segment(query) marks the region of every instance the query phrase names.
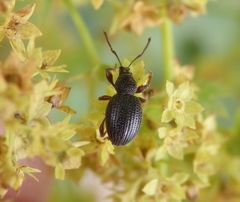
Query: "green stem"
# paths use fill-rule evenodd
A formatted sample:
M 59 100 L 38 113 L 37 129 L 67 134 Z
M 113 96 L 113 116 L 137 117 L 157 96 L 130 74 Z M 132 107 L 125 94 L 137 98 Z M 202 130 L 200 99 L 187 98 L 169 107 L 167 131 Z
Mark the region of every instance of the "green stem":
M 174 74 L 173 67 L 174 56 L 173 37 L 171 21 L 168 19 L 167 19 L 162 23 L 161 28 L 162 40 L 162 44 L 164 63 L 164 72 L 165 80 L 169 80 L 173 79 Z
M 71 0 L 63 0 L 64 4 L 65 3 L 68 8 L 73 21 L 74 22 L 77 29 L 81 38 L 82 38 L 85 48 L 92 61 L 93 65 L 98 65 L 100 61 L 99 57 L 97 52 L 92 38 L 87 27 L 82 18 L 79 12 L 72 2 Z

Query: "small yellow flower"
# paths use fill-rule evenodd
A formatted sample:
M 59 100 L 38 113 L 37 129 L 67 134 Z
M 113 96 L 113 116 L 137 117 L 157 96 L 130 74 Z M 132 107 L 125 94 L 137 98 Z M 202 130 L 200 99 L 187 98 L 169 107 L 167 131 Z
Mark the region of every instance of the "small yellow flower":
M 157 198 L 159 198 L 161 202 L 167 202 L 171 201 L 180 202 L 184 199 L 185 199 L 185 191 L 183 186 L 182 185 L 188 178 L 189 177 L 188 174 L 182 173 L 175 173 L 173 176 L 169 177 L 162 176 L 157 179 L 154 179 L 148 182 L 144 187 L 142 191 L 147 195 L 152 196 L 157 196 Z
M 11 45 L 13 49 L 17 54 L 22 61 L 25 61 L 27 55 L 25 46 L 23 40 L 28 39 L 35 38 L 41 36 L 41 33 L 39 29 L 33 24 L 28 21 L 31 16 L 32 15 L 35 8 L 35 5 L 30 5 L 15 12 L 10 12 L 6 18 L 6 20 L 3 26 L 0 26 L 0 39 L 1 41 L 5 35 L 8 38 Z
M 194 129 L 195 129 L 195 121 L 194 119 L 196 115 L 200 113 L 203 109 L 201 105 L 195 101 L 194 100 L 194 94 L 193 89 L 190 85 L 189 82 L 182 83 L 177 89 L 175 89 L 174 84 L 168 81 L 167 80 L 166 89 L 169 99 L 167 108 L 164 111 L 162 115 L 162 122 L 167 123 L 168 123 L 173 120 L 174 120 L 177 125 L 178 128 L 188 127 Z
M 197 134 L 195 131 L 187 129 L 181 130 L 177 128 L 174 129 L 162 127 L 158 129 L 159 137 L 161 139 L 163 139 L 163 145 L 157 150 L 155 159 L 157 160 L 164 159 L 166 154 L 167 153 L 174 158 L 182 160 L 184 156 L 185 152 L 186 149 L 191 146 L 192 142 L 195 142 L 195 140 L 199 139 Z
M 110 157 L 110 155 L 113 155 L 114 153 L 114 147 L 111 142 L 107 139 L 105 138 L 108 136 L 102 137 L 100 135 L 99 130 L 96 130 L 96 136 L 97 142 L 98 140 L 97 146 L 100 150 L 98 156 L 99 154 L 100 163 L 103 167 L 106 164 Z

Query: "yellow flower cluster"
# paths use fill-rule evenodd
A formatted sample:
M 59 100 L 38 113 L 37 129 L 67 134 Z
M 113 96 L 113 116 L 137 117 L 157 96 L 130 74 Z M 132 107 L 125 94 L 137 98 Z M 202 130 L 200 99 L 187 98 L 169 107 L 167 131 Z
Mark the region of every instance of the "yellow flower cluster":
M 176 89 L 172 82 L 167 81 L 166 86 L 166 91 L 168 98 L 167 106 L 166 106 L 161 118 L 162 125 L 158 129 L 158 137 L 162 140 L 159 148 L 155 152 L 155 160 L 158 162 L 162 162 L 166 161 L 175 164 L 173 159 L 180 160 L 192 171 L 188 173 L 188 178 L 179 185 L 177 180 L 173 180 L 172 185 L 168 185 L 171 181 L 165 179 L 169 182 L 165 184 L 166 190 L 173 190 L 167 195 L 168 199 L 163 199 L 163 201 L 181 201 L 187 198 L 191 200 L 197 198 L 201 189 L 209 185 L 209 177 L 217 172 L 217 155 L 221 143 L 221 139 L 216 129 L 215 116 L 209 116 L 204 121 L 202 113 L 203 107 L 197 102 L 194 88 L 191 84 L 190 80 L 181 82 Z M 161 178 L 155 176 L 152 180 L 147 183 L 143 189 L 146 194 L 155 196 L 157 198 L 163 189 L 161 187 L 161 191 L 157 191 L 161 185 Z M 181 170 L 180 166 L 178 169 L 168 168 L 168 172 L 172 169 L 175 176 L 175 172 Z M 174 188 L 168 188 L 168 186 L 174 186 L 172 187 L 178 186 L 178 191 Z M 178 72 L 181 77 L 183 72 Z M 176 73 L 176 81 L 179 81 Z M 160 177 L 165 177 L 163 174 L 161 173 Z M 191 156 L 191 160 L 188 160 L 189 156 Z M 164 169 L 163 172 L 165 174 Z
M 35 39 L 42 34 L 37 27 L 28 21 L 34 11 L 35 5 L 31 5 L 14 12 L 15 0 L 0 1 L 0 13 L 4 21 L 0 28 L 0 40 L 4 40 L 4 36 L 9 41 L 13 51 L 5 61 L 0 64 L 0 156 L 1 160 L 0 165 L 0 193 L 3 197 L 9 187 L 18 190 L 23 182 L 25 174 L 34 177 L 33 173 L 40 172 L 39 170 L 20 163 L 21 159 L 39 156 L 48 164 L 55 167 L 56 177 L 63 179 L 65 170 L 78 168 L 81 164 L 81 158 L 84 154 L 83 149 L 79 148 L 89 143 L 85 141 L 72 141 L 71 138 L 76 135 L 76 127 L 69 123 L 70 117 L 66 117 L 62 122 L 52 123 L 48 120 L 48 115 L 54 107 L 70 114 L 75 113 L 70 107 L 64 105 L 64 100 L 66 99 L 70 89 L 56 79 L 50 77 L 49 72 L 67 72 L 64 65 L 54 65 L 60 54 L 60 50 L 44 51 L 40 48 L 35 48 Z

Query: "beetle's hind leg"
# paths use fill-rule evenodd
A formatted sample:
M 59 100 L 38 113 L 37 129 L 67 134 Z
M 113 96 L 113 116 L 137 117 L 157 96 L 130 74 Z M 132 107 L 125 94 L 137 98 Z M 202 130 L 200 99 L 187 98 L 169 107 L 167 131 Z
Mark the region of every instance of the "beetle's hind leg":
M 113 97 L 107 95 L 103 95 L 103 96 L 98 97 L 98 100 L 109 100 Z
M 106 133 L 106 131 L 104 131 L 104 126 L 106 118 L 105 117 L 100 125 L 99 130 L 101 138 L 102 137 L 104 137 Z
M 152 79 L 152 74 L 151 72 L 148 76 L 148 79 L 146 84 L 145 85 L 141 85 L 137 87 L 136 93 L 141 93 L 145 91 L 150 85 L 150 83 Z

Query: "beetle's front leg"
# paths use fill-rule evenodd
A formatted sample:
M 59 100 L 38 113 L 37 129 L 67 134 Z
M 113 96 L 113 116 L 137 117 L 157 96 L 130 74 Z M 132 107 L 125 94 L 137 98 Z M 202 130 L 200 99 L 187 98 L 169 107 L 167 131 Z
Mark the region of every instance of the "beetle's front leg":
M 152 74 L 151 72 L 148 76 L 148 79 L 146 84 L 144 85 L 142 85 L 138 86 L 137 91 L 136 89 L 136 93 L 141 93 L 145 91 L 149 86 L 152 78 Z
M 98 100 L 109 100 L 113 97 L 107 95 L 103 95 L 103 96 L 98 97 Z
M 113 85 L 114 88 L 115 86 L 115 85 L 113 81 L 113 76 L 111 71 L 115 69 L 111 68 L 107 68 L 105 72 L 107 80 Z

